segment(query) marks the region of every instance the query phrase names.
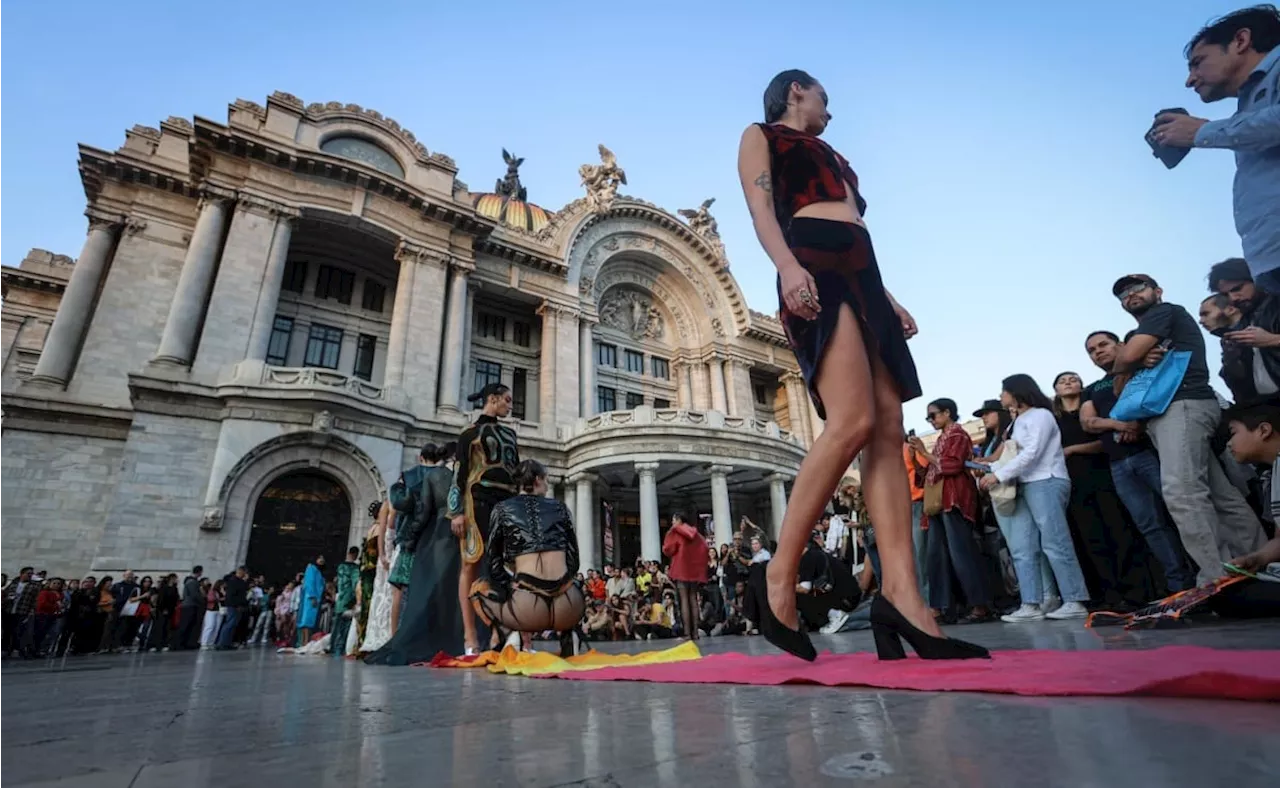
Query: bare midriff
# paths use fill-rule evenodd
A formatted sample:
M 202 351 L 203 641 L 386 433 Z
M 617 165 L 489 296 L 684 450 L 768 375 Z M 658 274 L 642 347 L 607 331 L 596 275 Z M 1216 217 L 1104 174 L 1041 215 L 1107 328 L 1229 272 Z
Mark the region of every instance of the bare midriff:
M 827 201 L 811 203 L 802 207 L 794 213 L 794 218 L 815 218 L 856 224 L 865 226 L 857 206 L 853 189 L 846 187 L 847 193 L 846 198 L 841 201 Z
M 566 558 L 564 551 L 549 551 L 547 552 L 533 553 L 517 556 L 514 563 L 515 571 L 521 574 L 525 574 L 545 580 L 558 580 L 564 576 L 567 570 Z

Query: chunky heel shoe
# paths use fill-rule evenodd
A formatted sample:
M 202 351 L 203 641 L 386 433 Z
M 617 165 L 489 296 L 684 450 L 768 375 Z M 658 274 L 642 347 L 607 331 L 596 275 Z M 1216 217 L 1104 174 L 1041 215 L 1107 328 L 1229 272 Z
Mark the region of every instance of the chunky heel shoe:
M 873 600 L 870 612 L 871 624 L 879 658 L 883 660 L 903 659 L 906 655 L 900 640 L 905 639 L 920 658 L 929 660 L 991 658 L 988 650 L 980 646 L 952 638 L 937 638 L 922 632 L 913 625 L 886 599 L 881 594 Z
M 883 661 L 906 659 L 906 654 L 899 636 L 889 628 L 881 624 L 872 624 L 872 630 L 878 658 Z
M 771 645 L 792 655 L 810 662 L 816 660 L 817 653 L 808 636 L 807 632 L 801 629 L 792 629 L 782 624 L 775 616 L 766 598 L 762 607 L 762 619 L 760 623 L 760 632 Z

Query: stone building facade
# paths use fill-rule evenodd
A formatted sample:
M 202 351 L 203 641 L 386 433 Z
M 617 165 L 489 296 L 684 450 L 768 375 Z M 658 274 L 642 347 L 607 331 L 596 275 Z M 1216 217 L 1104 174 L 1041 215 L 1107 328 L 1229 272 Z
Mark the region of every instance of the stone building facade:
M 367 511 L 425 443 L 451 441 L 473 416 L 466 396 L 493 379 L 512 386 L 521 452 L 550 466 L 555 490 L 575 512 L 585 566 L 658 554 L 666 518 L 674 509 L 711 516 L 719 543 L 742 514 L 775 530 L 804 451 L 821 429 L 777 320 L 749 309 L 731 272 L 707 204 L 679 215 L 617 192 L 626 176 L 609 150 L 578 170 L 586 195 L 554 212 L 529 202 L 513 155 L 493 192 L 473 192 L 458 179 L 458 165 L 379 112 L 339 103 L 311 104 L 277 92 L 263 105 L 240 99 L 230 105 L 226 123 L 171 117 L 156 128 L 135 125 L 115 152 L 81 145 L 79 167 L 87 199 L 88 235 L 76 261 L 35 249 L 18 268 L 3 268 L 3 550 L 8 561 L 35 564 L 58 573 L 184 571 L 197 562 L 218 573 L 243 562 L 281 576 L 309 557 L 359 542 L 369 523 Z

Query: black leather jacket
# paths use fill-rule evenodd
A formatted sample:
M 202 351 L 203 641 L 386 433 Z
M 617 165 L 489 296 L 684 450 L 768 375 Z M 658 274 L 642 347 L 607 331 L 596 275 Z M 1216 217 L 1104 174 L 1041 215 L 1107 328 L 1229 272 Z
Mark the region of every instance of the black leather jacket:
M 1235 402 L 1252 400 L 1258 396 L 1253 373 L 1254 353 L 1261 353 L 1264 367 L 1273 380 L 1280 381 L 1280 350 L 1269 348 L 1253 348 L 1224 340 L 1222 342 L 1222 367 L 1220 375 L 1231 391 Z M 1247 325 L 1258 327 L 1270 333 L 1280 334 L 1280 297 L 1266 296 L 1252 310 L 1247 319 Z
M 568 576 L 576 575 L 579 567 L 578 545 L 570 512 L 561 501 L 529 494 L 520 494 L 496 504 L 491 512 L 489 541 L 486 547 L 489 558 L 491 582 L 508 576 L 507 565 L 513 563 L 517 556 L 542 552 L 564 552 Z

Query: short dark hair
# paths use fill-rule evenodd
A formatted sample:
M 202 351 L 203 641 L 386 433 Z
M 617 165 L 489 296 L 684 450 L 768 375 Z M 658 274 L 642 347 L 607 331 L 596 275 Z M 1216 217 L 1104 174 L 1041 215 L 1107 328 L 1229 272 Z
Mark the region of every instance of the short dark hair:
M 816 84 L 817 80 L 803 70 L 795 69 L 791 69 L 780 72 L 772 79 L 766 89 L 763 98 L 765 123 L 773 123 L 781 119 L 787 111 L 790 87 L 792 83 L 798 84 L 803 88 L 808 88 Z
M 19 574 L 30 572 L 34 572 L 34 568 L 30 566 L 25 566 L 20 569 Z
M 1224 422 L 1230 422 L 1234 421 L 1240 423 L 1250 430 L 1256 430 L 1262 423 L 1269 423 L 1276 432 L 1280 432 L 1280 398 L 1272 397 L 1259 398 L 1235 404 L 1226 410 L 1224 414 Z
M 1100 335 L 1106 336 L 1114 342 L 1120 344 L 1121 341 L 1119 336 L 1112 332 L 1107 330 L 1095 330 L 1086 336 L 1085 345 L 1087 346 L 1090 340 L 1094 337 Z
M 195 565 L 192 570 L 192 574 L 199 574 L 203 573 L 204 569 L 202 565 Z
M 1253 278 L 1246 261 L 1242 258 L 1235 257 L 1227 259 L 1212 266 L 1207 276 L 1208 288 L 1210 292 L 1217 292 L 1222 282 L 1252 282 Z
M 1201 29 L 1191 40 L 1184 49 L 1184 56 L 1189 58 L 1193 49 L 1201 42 L 1225 48 L 1240 30 L 1249 29 L 1251 33 L 1252 48 L 1259 53 L 1268 53 L 1280 43 L 1280 12 L 1274 4 L 1262 4 L 1238 10 L 1214 20 Z
M 928 407 L 934 407 L 941 411 L 945 411 L 949 412 L 950 417 L 953 422 L 959 422 L 959 413 L 957 403 L 953 400 L 949 398 L 939 398 L 929 403 Z
M 1233 306 L 1231 299 L 1226 295 L 1218 293 L 1214 293 L 1202 300 L 1201 304 L 1212 302 L 1217 308 L 1224 310 Z
M 1031 376 L 1019 373 L 1005 378 L 1002 382 L 1002 390 L 1010 394 L 1018 404 L 1044 408 L 1053 411 L 1053 402 L 1045 395 L 1036 382 Z
M 676 520 L 681 523 L 685 524 L 689 524 L 688 519 L 684 512 L 679 510 L 671 513 L 671 519 Z
M 539 461 L 527 459 L 519 463 L 515 470 L 514 480 L 519 491 L 523 493 L 532 493 L 537 480 L 547 476 L 547 470 Z
M 479 403 L 482 405 L 486 403 L 490 397 L 503 395 L 509 391 L 509 387 L 504 384 L 497 382 L 492 382 L 487 384 L 478 391 L 467 398 L 469 403 Z
M 349 556 L 355 556 L 359 555 L 360 551 L 360 547 L 354 545 L 349 548 L 347 552 Z

